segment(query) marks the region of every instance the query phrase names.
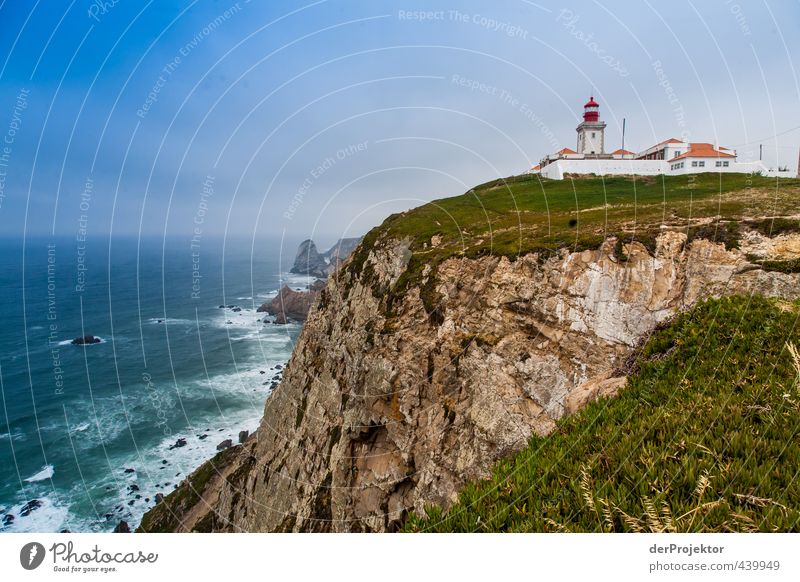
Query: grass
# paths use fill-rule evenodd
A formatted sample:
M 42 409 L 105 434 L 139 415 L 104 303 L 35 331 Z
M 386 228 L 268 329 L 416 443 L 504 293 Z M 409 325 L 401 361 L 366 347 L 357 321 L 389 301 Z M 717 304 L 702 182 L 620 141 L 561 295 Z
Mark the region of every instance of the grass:
M 640 241 L 651 246 L 662 224 L 684 229 L 691 238 L 702 237 L 736 246 L 739 224 L 745 224 L 757 230 L 774 234 L 800 230 L 800 221 L 778 218 L 796 213 L 800 184 L 799 179 L 773 179 L 743 174 L 706 174 L 684 176 L 630 177 L 584 177 L 559 181 L 546 180 L 532 174 L 497 180 L 475 187 L 463 195 L 434 201 L 409 211 L 391 216 L 366 236 L 348 269 L 351 274 L 359 278 L 372 276 L 362 267 L 372 246 L 384 238 L 408 239 L 411 243 L 412 258 L 405 273 L 389 293 L 390 298 L 402 296 L 410 286 L 419 284 L 422 269 L 429 264 L 434 270 L 441 261 L 454 256 L 475 257 L 489 255 L 514 257 L 531 252 L 540 252 L 544 257 L 565 247 L 575 250 L 597 247 L 608 236 Z M 435 297 L 430 297 L 426 306 L 430 315 L 435 309 Z M 434 235 L 441 236 L 441 243 L 434 248 L 430 243 Z
M 468 485 L 449 512 L 432 506 L 422 515 L 410 515 L 405 531 L 647 532 L 800 531 L 800 520 L 800 340 L 800 302 L 791 303 L 757 297 L 735 297 L 708 301 L 677 317 L 669 327 L 656 332 L 638 353 L 627 387 L 616 398 L 593 403 L 583 411 L 562 421 L 550 437 L 534 438 L 522 452 L 497 464 L 490 479 Z

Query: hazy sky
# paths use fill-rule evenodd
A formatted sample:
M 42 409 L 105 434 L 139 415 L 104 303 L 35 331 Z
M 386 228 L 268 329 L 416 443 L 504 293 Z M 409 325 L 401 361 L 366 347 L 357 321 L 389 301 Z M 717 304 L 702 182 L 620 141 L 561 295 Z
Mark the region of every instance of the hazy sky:
M 600 104 L 610 150 L 620 146 L 622 118 L 627 118 L 626 148 L 637 150 L 671 136 L 735 147 L 743 158 L 758 158 L 758 143 L 764 143 L 764 162 L 796 167 L 800 142 L 800 84 L 797 59 L 800 54 L 800 3 L 704 1 L 643 2 L 409 1 L 228 2 L 5 0 L 0 11 L 0 235 L 131 234 L 189 236 L 196 226 L 204 235 L 313 236 L 325 245 L 337 236 L 360 235 L 389 214 L 433 199 L 462 193 L 476 183 L 525 171 L 547 152 L 575 145 L 575 129 L 583 104 L 592 92 Z

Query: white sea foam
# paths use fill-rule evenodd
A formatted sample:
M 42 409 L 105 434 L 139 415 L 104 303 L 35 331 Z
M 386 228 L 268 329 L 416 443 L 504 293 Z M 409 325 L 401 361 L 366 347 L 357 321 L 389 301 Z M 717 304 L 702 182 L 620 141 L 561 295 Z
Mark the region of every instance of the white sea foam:
M 311 276 L 288 273 L 286 273 L 281 276 L 281 286 L 285 284 L 291 287 L 302 289 L 307 289 L 308 286 L 315 282 L 318 278 Z
M 49 496 L 35 498 L 41 502 L 41 506 L 31 510 L 29 514 L 25 516 L 21 515 L 26 502 L 21 502 L 9 508 L 5 514 L 14 516 L 13 522 L 4 527 L 0 526 L 0 531 L 21 533 L 48 532 L 57 532 L 64 528 L 69 514 L 69 507 L 53 501 Z
M 54 465 L 45 465 L 41 470 L 30 477 L 27 478 L 23 481 L 30 483 L 41 481 L 52 478 L 54 474 Z

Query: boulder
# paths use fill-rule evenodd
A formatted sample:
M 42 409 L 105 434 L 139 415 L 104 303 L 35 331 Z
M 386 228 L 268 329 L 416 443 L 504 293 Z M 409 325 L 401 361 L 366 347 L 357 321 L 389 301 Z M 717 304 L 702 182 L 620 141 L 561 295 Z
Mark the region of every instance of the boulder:
M 43 505 L 42 501 L 38 499 L 34 499 L 29 501 L 23 505 L 20 511 L 20 516 L 25 517 L 29 515 L 29 514 Z
M 221 451 L 230 448 L 232 445 L 232 439 L 225 439 L 218 444 L 216 448 L 217 451 Z
M 84 335 L 86 336 L 74 338 L 71 342 L 72 345 L 83 345 L 90 344 L 101 343 L 101 339 L 92 335 Z
M 130 533 L 131 531 L 129 525 L 126 521 L 122 520 L 121 520 L 114 529 L 112 533 Z
M 249 432 L 248 430 L 244 430 L 239 432 L 238 437 L 238 442 L 241 444 L 245 442 L 249 436 Z
M 170 449 L 168 450 L 172 450 L 176 448 L 180 448 L 186 446 L 187 442 L 186 438 L 178 438 L 176 442 L 168 448 Z

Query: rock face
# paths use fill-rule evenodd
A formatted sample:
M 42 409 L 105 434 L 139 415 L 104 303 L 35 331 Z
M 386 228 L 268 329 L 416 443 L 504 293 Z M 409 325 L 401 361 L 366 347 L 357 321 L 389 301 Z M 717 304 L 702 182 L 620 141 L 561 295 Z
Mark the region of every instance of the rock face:
M 597 249 L 543 256 L 529 254 L 512 261 L 504 257 L 451 258 L 440 264 L 434 280 L 427 267 L 403 295 L 388 293 L 406 269 L 410 254 L 406 241 L 379 238 L 354 273 L 349 268 L 330 278 L 300 335 L 282 382 L 268 400 L 260 427 L 210 479 L 199 502 L 182 515 L 179 529 L 213 531 L 390 531 L 400 526 L 407 511 L 432 503 L 448 506 L 466 482 L 487 477 L 494 462 L 523 448 L 531 435 L 551 433 L 558 419 L 598 397 L 614 395 L 625 383 L 615 371 L 658 324 L 706 297 L 755 293 L 794 299 L 800 297 L 800 275 L 766 271 L 747 261 L 743 252 L 704 240 L 687 241 L 685 233 L 665 231 L 658 237 L 654 254 L 637 242 L 622 246 L 626 258 L 618 258 L 612 238 Z
M 325 277 L 327 273 L 328 264 L 318 250 L 313 240 L 308 239 L 302 242 L 298 248 L 293 265 L 290 271 L 292 273 L 306 275 L 316 277 Z
M 284 285 L 279 292 L 277 296 L 270 301 L 263 304 L 256 310 L 259 312 L 265 312 L 276 317 L 276 323 L 286 323 L 290 320 L 301 321 L 305 321 L 319 291 L 312 288 L 307 291 L 295 291 Z

